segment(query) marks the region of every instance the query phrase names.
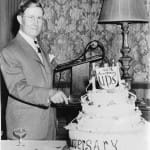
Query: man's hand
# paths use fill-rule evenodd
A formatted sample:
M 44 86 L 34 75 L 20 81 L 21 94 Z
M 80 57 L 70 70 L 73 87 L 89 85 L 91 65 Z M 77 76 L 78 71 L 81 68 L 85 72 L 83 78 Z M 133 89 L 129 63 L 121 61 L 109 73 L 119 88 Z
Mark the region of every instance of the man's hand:
M 65 94 L 61 91 L 57 91 L 55 95 L 50 98 L 50 101 L 54 103 L 63 103 L 68 104 L 68 99 Z

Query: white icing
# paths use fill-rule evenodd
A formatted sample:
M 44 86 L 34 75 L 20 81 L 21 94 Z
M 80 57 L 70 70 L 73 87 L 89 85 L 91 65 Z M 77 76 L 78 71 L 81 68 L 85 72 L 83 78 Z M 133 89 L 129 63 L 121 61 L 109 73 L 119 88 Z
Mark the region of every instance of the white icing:
M 98 89 L 93 91 L 90 91 L 85 95 L 81 97 L 82 106 L 82 110 L 79 114 L 76 119 L 77 123 L 72 122 L 67 128 L 70 129 L 75 129 L 96 132 L 94 131 L 101 132 L 124 132 L 138 129 L 141 125 L 141 122 L 143 122 L 143 120 L 141 117 L 141 113 L 138 108 L 135 107 L 135 104 L 136 96 L 128 91 L 123 84 L 113 89 L 102 90 Z
M 77 149 L 84 150 L 89 148 L 93 150 L 98 146 L 97 148 L 101 149 L 104 145 L 105 141 L 110 144 L 106 146 L 111 146 L 103 150 L 111 150 L 117 148 L 116 150 L 127 150 L 125 149 L 126 144 L 133 143 L 131 147 L 128 150 L 136 149 L 137 150 L 141 150 L 141 147 L 135 147 L 135 141 L 132 140 L 135 139 L 140 142 L 143 137 L 143 131 L 145 127 L 146 122 L 141 116 L 141 111 L 135 106 L 136 96 L 132 93 L 128 91 L 124 82 L 120 80 L 120 85 L 112 89 L 95 89 L 86 93 L 88 94 L 83 95 L 81 98 L 82 111 L 78 113 L 78 116 L 65 128 L 69 130 L 70 139 L 75 142 L 75 145 L 72 143 L 73 149 Z

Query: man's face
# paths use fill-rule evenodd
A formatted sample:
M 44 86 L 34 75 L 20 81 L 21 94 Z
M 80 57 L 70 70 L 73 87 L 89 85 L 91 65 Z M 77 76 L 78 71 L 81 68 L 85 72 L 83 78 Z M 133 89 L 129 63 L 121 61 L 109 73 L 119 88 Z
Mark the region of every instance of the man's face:
M 29 36 L 34 39 L 36 37 L 40 34 L 42 28 L 43 22 L 43 12 L 41 8 L 40 7 L 36 7 L 32 6 L 28 8 L 27 8 L 22 16 L 21 15 L 19 21 L 20 25 L 20 29 Z

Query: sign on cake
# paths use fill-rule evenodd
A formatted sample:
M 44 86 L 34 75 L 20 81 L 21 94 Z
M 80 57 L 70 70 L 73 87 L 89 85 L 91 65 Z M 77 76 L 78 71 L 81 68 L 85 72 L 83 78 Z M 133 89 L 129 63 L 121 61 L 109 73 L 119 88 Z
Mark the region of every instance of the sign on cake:
M 114 88 L 119 84 L 121 79 L 120 80 L 119 66 L 118 62 L 116 66 L 112 66 L 104 65 L 104 67 L 98 68 L 96 68 L 96 76 L 100 87 L 104 89 L 110 89 Z

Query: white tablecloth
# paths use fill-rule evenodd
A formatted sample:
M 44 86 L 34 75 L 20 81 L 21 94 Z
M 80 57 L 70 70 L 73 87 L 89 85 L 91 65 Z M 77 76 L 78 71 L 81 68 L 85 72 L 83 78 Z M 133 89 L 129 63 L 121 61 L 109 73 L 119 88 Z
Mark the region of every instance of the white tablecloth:
M 24 141 L 22 142 L 24 146 L 16 146 L 18 145 L 18 141 L 16 140 L 1 140 L 0 142 L 1 148 L 0 150 L 62 150 L 65 145 L 66 145 L 66 141 L 58 141 L 60 140 L 56 141 Z

